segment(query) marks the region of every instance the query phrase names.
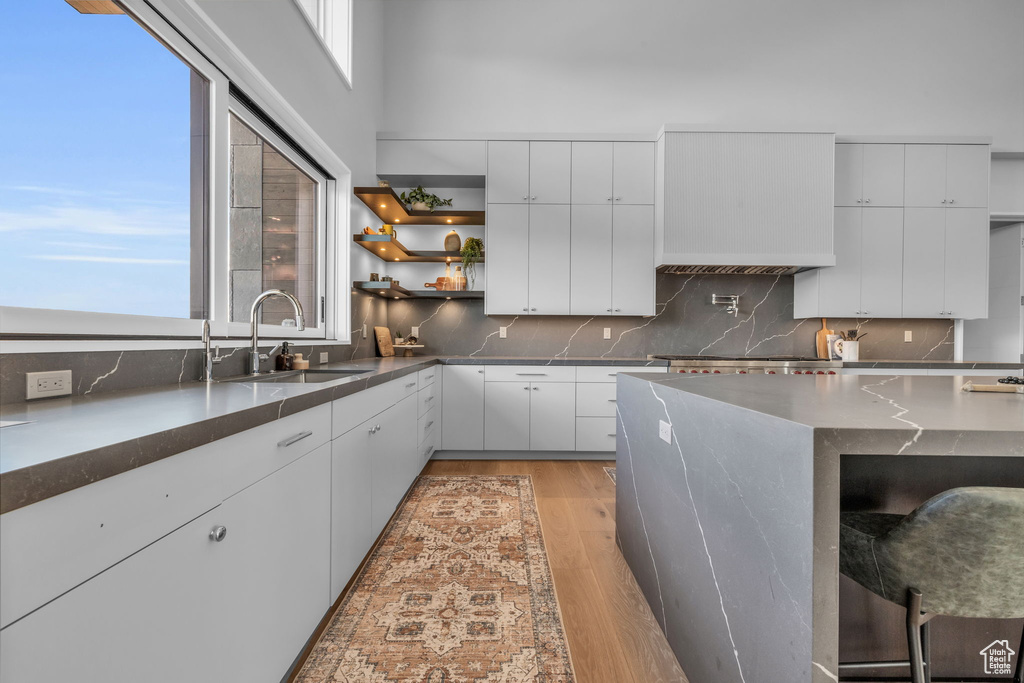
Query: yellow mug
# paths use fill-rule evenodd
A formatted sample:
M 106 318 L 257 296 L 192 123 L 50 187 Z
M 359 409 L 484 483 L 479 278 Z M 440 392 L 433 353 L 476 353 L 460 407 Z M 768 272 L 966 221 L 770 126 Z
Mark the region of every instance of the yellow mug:
M 393 233 L 393 226 L 390 224 L 383 224 L 381 230 L 381 234 L 392 235 Z

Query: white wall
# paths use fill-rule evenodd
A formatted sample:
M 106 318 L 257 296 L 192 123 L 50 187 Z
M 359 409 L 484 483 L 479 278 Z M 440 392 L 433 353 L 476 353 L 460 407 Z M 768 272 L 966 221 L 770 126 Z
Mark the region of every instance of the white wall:
M 990 237 L 989 317 L 985 319 L 964 321 L 963 360 L 1015 362 L 1024 362 L 1024 291 L 1024 224 L 1020 223 L 991 230 Z
M 695 0 L 387 0 L 384 13 L 386 29 L 384 130 L 465 133 L 485 131 L 520 131 L 653 133 L 663 123 L 802 126 L 853 135 L 989 135 L 996 151 L 1024 151 L 1024 2 L 1017 0 L 779 0 L 770 2 Z

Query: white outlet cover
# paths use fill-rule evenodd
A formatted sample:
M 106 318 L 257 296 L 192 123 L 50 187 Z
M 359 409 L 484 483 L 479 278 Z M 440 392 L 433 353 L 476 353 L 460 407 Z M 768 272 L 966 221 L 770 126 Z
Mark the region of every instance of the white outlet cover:
M 67 370 L 26 373 L 26 400 L 70 395 L 72 391 L 72 370 Z
M 362 337 L 363 339 L 367 338 L 367 325 L 363 324 L 362 327 Z
M 668 444 L 672 444 L 671 437 L 671 424 L 659 419 L 659 437 Z
M 413 326 L 411 329 L 411 335 L 417 337 L 419 337 L 420 333 L 419 330 L 419 326 Z
M 327 352 L 320 352 L 319 357 L 319 363 L 321 364 L 325 364 L 329 362 L 329 353 Z
M 606 340 L 610 340 L 611 338 L 611 328 L 607 327 L 603 328 L 603 339 Z
M 904 337 L 904 342 L 912 342 L 912 331 L 910 330 L 905 330 Z
M 504 326 L 500 326 L 502 327 L 499 327 L 499 338 L 503 339 L 507 338 L 507 330 L 508 328 Z

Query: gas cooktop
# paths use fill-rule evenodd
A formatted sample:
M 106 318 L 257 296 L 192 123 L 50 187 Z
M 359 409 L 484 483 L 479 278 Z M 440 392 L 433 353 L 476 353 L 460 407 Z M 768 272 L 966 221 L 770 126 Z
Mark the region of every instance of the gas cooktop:
M 688 355 L 679 355 L 666 354 L 662 355 L 651 355 L 650 359 L 656 359 L 674 361 L 731 361 L 754 362 L 829 362 L 826 360 L 810 357 L 788 356 L 763 356 L 755 357 L 745 356 L 741 357 L 737 356 Z

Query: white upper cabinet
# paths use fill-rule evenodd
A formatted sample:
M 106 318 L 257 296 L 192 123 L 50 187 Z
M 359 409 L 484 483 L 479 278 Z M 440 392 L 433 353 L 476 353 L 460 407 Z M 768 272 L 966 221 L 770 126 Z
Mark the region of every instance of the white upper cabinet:
M 613 227 L 612 222 L 613 207 L 601 205 L 573 205 L 571 209 L 571 228 L 569 272 L 570 276 L 570 315 L 588 315 L 611 312 L 612 284 Z M 653 261 L 649 267 L 653 275 Z
M 612 315 L 654 315 L 655 311 L 654 224 L 654 207 L 650 205 L 618 205 L 613 207 L 612 244 L 611 309 Z
M 844 143 L 836 145 L 835 206 L 868 206 L 903 207 L 904 165 L 904 144 L 863 144 Z
M 572 142 L 572 204 L 653 204 L 655 181 L 655 144 L 650 142 Z
M 530 226 L 530 209 L 529 205 L 489 204 L 487 208 L 486 248 L 487 252 L 485 312 L 489 315 L 500 314 L 520 314 L 527 311 L 529 304 L 529 283 L 528 270 Z
M 529 211 L 529 258 L 528 269 L 520 266 L 518 277 L 527 276 L 529 296 L 529 313 L 540 315 L 567 315 L 570 311 L 570 275 L 565 262 L 565 255 L 570 253 L 570 207 L 566 205 L 543 205 L 533 204 Z
M 971 208 L 955 208 L 945 211 L 945 317 L 972 319 L 988 317 L 989 274 L 989 218 L 987 209 Z
M 973 208 L 907 208 L 905 212 L 903 312 L 903 317 L 976 319 L 988 317 L 988 210 Z
M 487 147 L 487 203 L 492 204 L 525 204 L 529 203 L 530 183 L 530 143 L 525 141 L 489 141 Z M 487 266 L 490 268 L 490 259 Z
M 905 201 L 907 207 L 988 207 L 990 153 L 988 145 L 964 145 L 908 144 L 906 148 Z
M 571 142 L 529 142 L 529 172 L 530 202 L 544 204 L 566 204 L 570 203 L 571 183 Z
M 904 242 L 903 232 L 904 210 L 900 208 L 873 207 L 863 209 L 861 219 L 860 316 L 899 318 L 902 313 L 902 261 Z

